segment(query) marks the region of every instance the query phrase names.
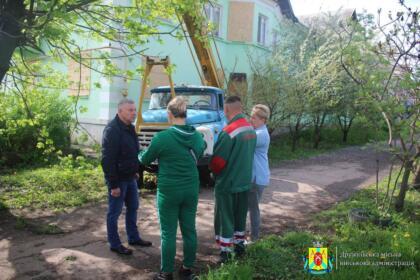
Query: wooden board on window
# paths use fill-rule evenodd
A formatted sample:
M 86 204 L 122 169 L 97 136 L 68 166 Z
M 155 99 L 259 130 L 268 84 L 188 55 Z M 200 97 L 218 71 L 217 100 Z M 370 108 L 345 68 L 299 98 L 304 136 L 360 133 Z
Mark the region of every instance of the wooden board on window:
M 240 97 L 244 100 L 248 93 L 248 86 L 247 77 L 246 73 L 231 73 L 230 76 L 228 84 L 228 92 L 229 96 L 236 95 Z
M 228 29 L 227 38 L 232 41 L 253 42 L 253 29 L 254 7 L 254 3 L 245 2 L 241 2 L 231 1 L 229 6 Z
M 169 79 L 164 67 L 161 65 L 154 65 L 150 73 L 148 84 L 146 88 L 146 92 L 145 97 L 150 97 L 150 90 L 157 87 L 164 86 L 168 86 L 169 84 Z
M 91 51 L 82 51 L 81 56 L 82 56 L 81 65 L 78 61 L 70 60 L 68 64 L 68 70 L 67 75 L 68 73 L 69 89 L 69 96 L 87 96 L 90 94 L 91 84 L 91 59 L 90 61 L 91 55 Z M 79 89 L 79 83 L 80 85 L 80 92 Z

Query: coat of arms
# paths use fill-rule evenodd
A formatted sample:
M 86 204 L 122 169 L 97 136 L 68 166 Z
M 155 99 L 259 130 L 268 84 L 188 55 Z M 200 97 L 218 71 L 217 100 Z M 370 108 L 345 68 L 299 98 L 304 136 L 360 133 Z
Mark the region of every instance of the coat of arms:
M 303 257 L 304 263 L 304 270 L 312 274 L 316 274 L 316 275 L 328 273 L 332 271 L 333 267 L 333 260 L 334 260 L 333 256 L 328 254 L 328 248 L 323 246 L 318 241 L 313 243 L 314 247 L 308 249 L 308 255 Z

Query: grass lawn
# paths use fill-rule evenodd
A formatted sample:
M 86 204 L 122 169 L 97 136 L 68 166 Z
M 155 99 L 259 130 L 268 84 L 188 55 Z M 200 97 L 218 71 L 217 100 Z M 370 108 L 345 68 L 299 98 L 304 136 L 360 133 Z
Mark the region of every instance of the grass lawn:
M 337 204 L 332 209 L 319 213 L 313 217 L 313 226 L 310 230 L 302 232 L 289 232 L 281 236 L 268 236 L 260 241 L 248 246 L 246 257 L 240 260 L 235 260 L 217 269 L 211 270 L 205 275 L 201 275 L 200 279 L 215 280 L 242 279 L 367 279 L 419 279 L 420 265 L 420 211 L 419 207 L 420 195 L 416 190 L 410 190 L 407 194 L 405 211 L 401 213 L 391 212 L 393 224 L 389 227 L 382 227 L 369 222 L 355 224 L 348 221 L 348 211 L 353 208 L 364 208 L 374 212 L 376 208 L 375 203 L 375 186 L 356 192 L 349 200 Z M 304 269 L 303 256 L 307 254 L 314 241 L 318 241 L 328 246 L 330 253 L 334 253 L 333 269 L 331 273 L 317 277 L 309 274 Z M 386 189 L 383 181 L 380 185 L 380 190 Z M 371 253 L 370 257 L 360 256 Z M 353 265 L 358 262 L 364 265 Z
M 104 182 L 102 171 L 97 162 L 89 162 L 81 157 L 74 159 L 70 157 L 63 159 L 60 164 L 34 169 L 25 169 L 14 171 L 10 171 L 4 174 L 0 175 L 0 209 L 46 209 L 54 211 L 61 211 L 66 208 L 81 206 L 89 202 L 94 202 L 103 200 L 107 194 Z

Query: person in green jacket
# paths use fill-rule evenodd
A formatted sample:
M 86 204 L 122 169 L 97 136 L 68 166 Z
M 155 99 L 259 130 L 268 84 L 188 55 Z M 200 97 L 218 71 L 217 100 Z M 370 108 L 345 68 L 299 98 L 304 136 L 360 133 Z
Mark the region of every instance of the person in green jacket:
M 190 279 L 194 277 L 191 270 L 195 261 L 197 245 L 197 237 L 195 223 L 199 190 L 199 176 L 197 168 L 197 161 L 202 155 L 206 146 L 202 136 L 194 127 L 185 124 L 187 113 L 187 103 L 183 97 L 176 97 L 167 105 L 168 120 L 173 126 L 156 134 L 153 138 L 149 147 L 145 150 L 139 153 L 139 159 L 143 165 L 147 165 L 158 159 L 159 168 L 157 182 L 157 205 L 161 234 L 161 270 L 154 279 L 173 279 L 174 263 L 176 248 L 176 238 L 178 223 L 179 222 L 183 240 L 183 246 L 184 260 L 179 272 L 182 279 Z
M 235 254 L 240 255 L 244 253 L 245 249 L 244 243 L 247 211 L 248 207 L 248 192 L 251 186 L 253 161 L 256 142 L 256 134 L 251 124 L 246 120 L 245 116 L 242 112 L 242 107 L 240 98 L 236 96 L 226 98 L 224 110 L 228 123 L 219 136 L 215 145 L 213 155 L 209 166 L 215 177 L 215 204 L 214 223 L 216 240 L 220 246 L 220 263 L 224 263 L 230 258 L 232 251 L 232 247 L 234 247 Z

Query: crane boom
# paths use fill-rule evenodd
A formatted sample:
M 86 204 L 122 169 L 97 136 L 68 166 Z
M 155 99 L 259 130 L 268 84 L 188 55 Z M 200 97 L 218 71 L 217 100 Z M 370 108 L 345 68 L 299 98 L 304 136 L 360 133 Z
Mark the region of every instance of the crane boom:
M 207 86 L 211 86 L 219 88 L 222 88 L 222 84 L 217 73 L 217 70 L 211 47 L 209 43 L 196 36 L 197 33 L 203 36 L 208 36 L 204 33 L 205 29 L 201 28 L 197 28 L 195 18 L 189 14 L 183 14 L 182 18 L 185 24 L 196 54 L 200 64 L 204 77 Z

